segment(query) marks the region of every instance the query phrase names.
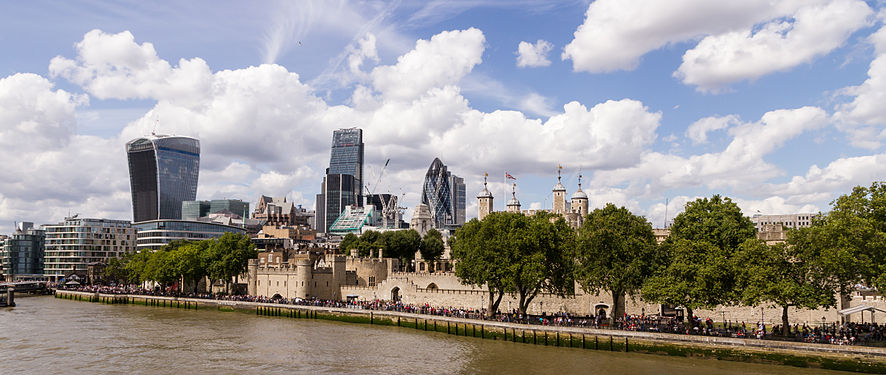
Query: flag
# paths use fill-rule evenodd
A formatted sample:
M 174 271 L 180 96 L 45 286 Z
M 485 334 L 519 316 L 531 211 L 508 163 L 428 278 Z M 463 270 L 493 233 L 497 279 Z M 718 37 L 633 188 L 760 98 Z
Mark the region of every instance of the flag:
M 558 169 L 563 169 L 562 165 L 558 164 Z
M 510 174 L 506 172 L 505 175 L 505 176 L 507 179 L 516 180 L 516 178 L 511 175 Z

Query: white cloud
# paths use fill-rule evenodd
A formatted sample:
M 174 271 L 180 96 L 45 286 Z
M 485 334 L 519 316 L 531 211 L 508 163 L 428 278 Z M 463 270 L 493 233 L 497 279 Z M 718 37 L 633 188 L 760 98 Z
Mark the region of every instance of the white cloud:
M 371 33 L 367 33 L 363 38 L 359 40 L 357 47 L 351 49 L 351 52 L 348 57 L 348 62 L 350 73 L 357 75 L 363 75 L 366 74 L 362 72 L 361 67 L 365 60 L 369 60 L 377 63 L 379 60 L 378 53 L 376 47 L 376 37 Z
M 702 118 L 689 126 L 686 131 L 686 136 L 692 140 L 694 144 L 705 143 L 707 142 L 707 133 L 713 131 L 722 129 L 739 124 L 741 120 L 735 115 L 730 115 L 721 117 L 715 116 Z
M 688 85 L 695 85 L 699 91 L 719 91 L 731 83 L 743 80 L 752 80 L 774 72 L 787 70 L 801 64 L 806 63 L 843 45 L 852 33 L 868 24 L 868 18 L 874 13 L 863 0 L 834 0 L 827 4 L 816 4 L 801 8 L 794 14 L 792 22 L 777 18 L 754 29 L 749 28 L 705 37 L 693 48 L 685 52 L 682 63 L 674 75 Z
M 851 143 L 857 147 L 872 149 L 880 147 L 882 140 L 886 138 L 886 108 L 883 104 L 886 100 L 886 27 L 882 27 L 870 37 L 870 41 L 874 45 L 877 55 L 870 65 L 868 72 L 868 79 L 860 85 L 845 88 L 839 93 L 854 97 L 852 101 L 838 106 L 834 116 L 841 129 L 849 135 Z
M 790 15 L 802 6 L 821 4 L 828 0 L 792 0 L 777 2 L 758 0 L 715 2 L 704 0 L 678 0 L 668 1 L 646 0 L 597 0 L 589 5 L 584 22 L 574 33 L 574 39 L 564 49 L 562 56 L 563 60 L 572 59 L 574 70 L 596 73 L 634 69 L 644 54 L 670 44 L 691 40 L 705 36 L 747 29 L 761 22 Z
M 517 67 L 536 67 L 549 66 L 552 62 L 547 58 L 547 54 L 553 49 L 553 45 L 549 42 L 540 39 L 534 44 L 525 41 L 521 41 L 518 46 L 517 55 Z
M 735 188 L 739 187 L 751 189 L 761 183 L 782 173 L 776 166 L 765 161 L 764 157 L 792 138 L 804 132 L 820 128 L 828 124 L 828 117 L 825 111 L 816 107 L 803 107 L 795 109 L 776 110 L 765 113 L 758 122 L 735 125 L 729 132 L 734 138 L 723 151 L 683 157 L 655 152 L 649 152 L 642 155 L 642 160 L 633 166 L 612 170 L 595 172 L 593 186 L 604 186 L 622 183 L 630 183 L 634 188 L 643 191 L 663 191 L 674 188 L 706 186 L 710 189 Z
M 373 86 L 387 98 L 405 100 L 414 99 L 432 88 L 455 84 L 472 70 L 475 65 L 481 63 L 485 37 L 479 29 L 470 28 L 465 30 L 445 31 L 433 36 L 430 40 L 418 40 L 413 50 L 399 57 L 396 65 L 375 67 L 371 74 Z

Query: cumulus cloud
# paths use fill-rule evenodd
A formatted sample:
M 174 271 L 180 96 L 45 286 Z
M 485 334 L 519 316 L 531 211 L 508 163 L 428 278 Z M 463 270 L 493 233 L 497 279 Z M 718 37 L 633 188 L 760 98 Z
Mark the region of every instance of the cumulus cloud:
M 723 129 L 740 123 L 740 119 L 735 114 L 721 117 L 715 116 L 703 118 L 695 122 L 688 127 L 686 131 L 686 136 L 692 140 L 694 144 L 705 143 L 707 142 L 707 133 L 717 130 Z
M 430 89 L 456 83 L 482 61 L 482 54 L 484 50 L 485 37 L 480 29 L 470 28 L 465 30 L 445 31 L 433 36 L 430 40 L 418 40 L 413 50 L 399 57 L 396 65 L 375 67 L 371 74 L 374 87 L 382 93 L 385 97 L 404 100 L 416 98 Z
M 835 0 L 827 4 L 819 4 L 801 8 L 794 14 L 792 20 L 777 19 L 764 24 L 756 30 L 749 28 L 706 37 L 683 55 L 683 62 L 674 74 L 685 84 L 696 86 L 699 91 L 718 91 L 731 83 L 743 80 L 752 80 L 773 72 L 783 71 L 808 62 L 843 45 L 852 33 L 868 24 L 868 18 L 874 13 L 863 0 Z
M 549 42 L 540 39 L 534 44 L 522 40 L 518 45 L 517 56 L 517 67 L 536 67 L 549 66 L 552 62 L 547 58 L 547 54 L 553 49 L 553 45 Z
M 764 114 L 758 122 L 744 123 L 732 127 L 728 133 L 734 138 L 722 152 L 708 153 L 686 157 L 655 152 L 644 153 L 640 161 L 634 166 L 595 173 L 593 182 L 594 186 L 628 183 L 636 189 L 656 191 L 663 191 L 674 188 L 705 186 L 712 189 L 734 188 L 755 186 L 782 173 L 776 166 L 765 161 L 764 157 L 789 140 L 804 132 L 821 128 L 828 124 L 828 117 L 825 111 L 817 107 L 803 107 L 795 109 L 788 109 L 771 111 Z
M 589 4 L 584 21 L 574 33 L 574 39 L 563 48 L 562 60 L 572 59 L 574 71 L 597 73 L 634 69 L 646 53 L 677 43 L 700 41 L 696 46 L 686 52 L 675 76 L 702 91 L 717 91 L 736 81 L 755 79 L 774 72 L 787 70 L 826 54 L 843 45 L 852 33 L 867 25 L 874 12 L 861 0 L 796 0 L 782 1 L 754 0 L 723 2 L 713 2 L 705 0 L 678 0 L 665 2 L 652 0 L 598 0 Z
M 886 108 L 883 104 L 886 100 L 886 27 L 881 27 L 877 32 L 871 35 L 870 40 L 875 49 L 876 57 L 871 63 L 868 72 L 868 79 L 858 86 L 847 87 L 842 90 L 841 94 L 853 97 L 852 101 L 838 106 L 834 116 L 841 129 L 847 132 L 853 145 L 857 147 L 872 149 L 880 147 L 882 140 L 886 138 L 886 113 Z

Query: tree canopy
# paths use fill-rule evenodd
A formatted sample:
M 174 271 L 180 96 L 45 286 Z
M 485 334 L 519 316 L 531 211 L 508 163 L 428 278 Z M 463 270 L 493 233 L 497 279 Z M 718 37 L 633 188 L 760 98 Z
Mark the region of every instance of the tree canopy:
M 665 266 L 660 268 L 642 287 L 642 297 L 650 301 L 687 307 L 690 317 L 693 309 L 732 304 L 738 302 L 735 265 L 735 256 L 740 245 L 749 239 L 755 238 L 756 232 L 753 224 L 730 199 L 715 195 L 711 198 L 701 198 L 686 204 L 684 211 L 675 217 L 669 238 L 661 246 L 665 261 Z
M 486 285 L 489 291 L 488 309 L 491 314 L 495 313 L 504 294 L 512 291 L 518 294 L 520 312 L 525 313 L 532 301 L 539 293 L 546 292 L 565 296 L 573 293 L 573 273 L 575 233 L 560 216 L 542 212 L 530 217 L 518 213 L 494 212 L 485 217 L 483 221 L 473 220 L 458 230 L 452 243 L 452 255 L 455 262 L 455 275 L 465 283 L 475 285 Z
M 639 291 L 645 280 L 651 276 L 663 260 L 656 243 L 651 224 L 644 218 L 633 214 L 624 207 L 618 208 L 611 203 L 600 209 L 596 209 L 589 213 L 578 233 L 576 252 L 576 279 L 586 292 L 598 292 L 605 290 L 610 292 L 613 300 L 612 319 L 624 314 L 621 308 L 625 294 L 633 294 Z
M 428 260 L 438 260 L 443 255 L 444 249 L 444 244 L 441 233 L 435 229 L 432 228 L 426 233 L 421 242 L 420 252 L 423 259 Z

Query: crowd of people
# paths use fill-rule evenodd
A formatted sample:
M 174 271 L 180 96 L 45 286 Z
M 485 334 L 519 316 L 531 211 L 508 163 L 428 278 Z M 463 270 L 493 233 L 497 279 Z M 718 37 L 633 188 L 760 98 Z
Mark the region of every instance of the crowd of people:
M 531 325 L 575 327 L 726 337 L 786 340 L 840 345 L 873 344 L 886 340 L 886 326 L 875 323 L 833 323 L 814 326 L 796 324 L 790 327 L 788 336 L 782 335 L 782 326 L 767 327 L 762 321 L 749 324 L 727 321 L 716 325 L 712 318 L 705 319 L 695 316 L 685 319 L 655 315 L 632 315 L 626 314 L 612 321 L 601 314 L 594 316 L 575 316 L 564 312 L 536 315 L 522 314 L 515 310 L 490 316 L 486 309 L 433 306 L 429 304 L 405 304 L 400 301 L 380 300 L 334 300 L 273 297 L 203 293 L 181 293 L 173 289 L 151 289 L 131 285 L 127 286 L 83 286 L 69 287 L 59 286 L 60 289 L 94 293 L 181 297 L 243 302 L 252 302 L 383 311 L 394 311 L 408 313 L 516 323 Z

